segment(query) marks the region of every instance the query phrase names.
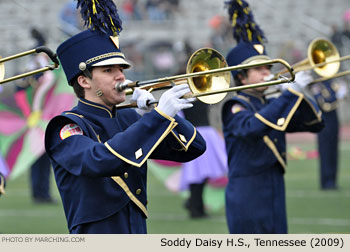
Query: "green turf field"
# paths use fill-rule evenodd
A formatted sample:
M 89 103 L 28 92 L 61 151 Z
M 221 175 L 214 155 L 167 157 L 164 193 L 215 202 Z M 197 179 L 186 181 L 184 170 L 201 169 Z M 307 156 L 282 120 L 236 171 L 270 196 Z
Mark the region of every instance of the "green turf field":
M 307 160 L 289 160 L 288 170 L 286 176 L 287 205 L 289 229 L 289 233 L 350 233 L 350 142 L 342 142 L 341 149 L 339 180 L 340 189 L 336 191 L 319 191 L 317 159 Z M 66 226 L 66 222 L 58 193 L 53 183 L 54 195 L 58 203 L 54 205 L 36 205 L 31 202 L 28 180 L 28 174 L 24 174 L 21 178 L 8 182 L 6 194 L 0 198 L 0 233 L 5 234 L 17 233 L 26 234 L 68 233 Z M 184 233 L 217 233 L 226 234 L 227 230 L 223 207 L 215 211 L 209 209 L 210 218 L 198 220 L 189 219 L 183 205 L 184 198 L 178 194 L 168 191 L 162 182 L 150 172 L 148 186 L 149 202 L 148 207 L 150 215 L 148 222 L 148 232 L 157 234 Z M 314 144 L 297 144 L 304 150 L 313 149 Z M 224 194 L 215 194 L 222 198 L 217 200 L 222 202 Z

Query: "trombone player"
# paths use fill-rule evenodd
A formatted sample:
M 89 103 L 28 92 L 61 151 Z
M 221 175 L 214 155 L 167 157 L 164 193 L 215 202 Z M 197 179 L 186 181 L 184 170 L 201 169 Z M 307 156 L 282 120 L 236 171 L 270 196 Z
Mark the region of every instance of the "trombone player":
M 338 106 L 338 100 L 343 98 L 345 95 L 344 86 L 341 87 L 342 82 L 331 79 L 336 78 L 346 75 L 350 73 L 350 71 L 345 71 L 337 73 L 340 68 L 340 61 L 350 59 L 350 56 L 344 56 L 340 57 L 338 50 L 334 44 L 326 39 L 315 39 L 310 43 L 309 48 L 314 48 L 322 42 L 325 44 L 324 49 L 329 58 L 334 58 L 334 61 L 339 61 L 332 64 L 333 66 L 328 68 L 326 67 L 316 68 L 319 75 L 324 77 L 313 81 L 308 87 L 308 89 L 316 101 L 322 112 L 325 125 L 324 129 L 317 134 L 317 139 L 319 158 L 319 182 L 321 190 L 337 190 L 338 188 L 337 182 L 339 141 L 339 122 L 337 110 Z M 312 57 L 309 61 L 313 62 Z
M 192 160 L 205 152 L 206 143 L 191 123 L 175 115 L 179 110 L 192 107 L 192 98 L 186 99 L 180 98 L 190 90 L 186 84 L 173 87 L 162 95 L 156 108 L 149 110 L 146 102 L 155 98 L 145 90 L 136 89 L 132 98 L 138 104 L 138 110 L 130 109 L 118 109 L 114 106 L 125 101 L 125 92 L 116 90 L 116 85 L 125 81 L 124 69 L 130 67 L 119 47 L 117 34 L 121 31 L 121 23 L 114 4 L 112 0 L 87 1 L 77 1 L 87 21 L 93 20 L 92 27 L 64 41 L 57 49 L 57 53 L 68 81 L 73 88 L 79 99 L 78 105 L 70 111 L 65 112 L 50 121 L 45 133 L 45 147 L 53 166 L 57 186 L 61 196 L 70 233 L 147 233 L 146 222 L 147 215 L 147 159 L 151 158 L 185 162 Z M 98 12 L 95 16 L 89 17 L 94 11 Z
M 239 92 L 232 98 L 224 103 L 222 110 L 222 121 L 228 159 L 229 170 L 228 175 L 229 179 L 226 189 L 226 218 L 230 233 L 287 233 L 287 224 L 285 194 L 284 175 L 286 171 L 286 132 L 308 131 L 317 132 L 321 130 L 323 126 L 320 110 L 316 104 L 305 96 L 301 91 L 312 79 L 306 72 L 299 72 L 294 83 L 282 84 L 283 91 L 280 97 L 273 99 L 266 99 L 264 95 L 266 86 Z M 233 35 L 238 44 L 226 55 L 229 66 L 248 63 L 256 63 L 260 61 L 270 59 L 267 55 L 263 44 L 265 39 L 263 32 L 255 22 L 247 2 L 240 0 L 226 1 L 229 17 L 233 27 Z M 270 68 L 265 65 L 244 70 L 231 72 L 236 85 L 246 85 L 265 81 L 271 74 Z
M 6 183 L 4 175 L 0 172 L 0 196 L 3 194 L 5 194 L 5 189 Z
M 325 128 L 317 134 L 317 139 L 319 158 L 319 180 L 321 190 L 337 190 L 338 155 L 339 145 L 339 123 L 337 111 L 338 103 L 341 94 L 335 82 L 331 80 L 325 80 L 325 81 L 316 83 L 310 86 L 309 88 L 314 97 L 315 100 L 322 111 L 325 124 Z

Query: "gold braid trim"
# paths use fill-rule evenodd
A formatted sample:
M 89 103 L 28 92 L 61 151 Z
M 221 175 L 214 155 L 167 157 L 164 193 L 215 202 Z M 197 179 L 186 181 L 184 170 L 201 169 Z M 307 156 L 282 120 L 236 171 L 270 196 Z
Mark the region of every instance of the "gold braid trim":
M 125 57 L 123 53 L 119 52 L 113 52 L 109 53 L 103 54 L 87 60 L 85 63 L 88 65 L 98 60 L 105 58 L 114 56 L 121 57 L 124 59 L 125 59 Z
M 122 180 L 120 176 L 115 176 L 111 177 L 125 192 L 130 199 L 139 207 L 146 216 L 148 219 L 148 212 L 146 208 L 137 198 L 130 190 L 126 183 Z
M 285 162 L 278 151 L 278 150 L 275 145 L 272 141 L 268 136 L 264 136 L 263 139 L 265 143 L 271 150 L 283 168 L 284 172 L 286 171 L 286 164 Z

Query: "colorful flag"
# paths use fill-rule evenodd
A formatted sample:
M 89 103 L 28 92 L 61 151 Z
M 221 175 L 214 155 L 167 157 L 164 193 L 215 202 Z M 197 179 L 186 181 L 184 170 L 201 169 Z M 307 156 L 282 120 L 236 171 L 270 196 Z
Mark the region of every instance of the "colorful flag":
M 38 158 L 45 152 L 44 143 L 44 135 L 45 129 L 50 119 L 64 111 L 72 108 L 76 102 L 76 97 L 73 92 L 72 88 L 68 86 L 62 70 L 46 71 L 37 81 L 25 88 L 20 89 L 15 93 L 13 97 L 8 97 L 6 101 L 0 103 L 0 151 L 8 167 L 4 166 L 2 169 L 5 176 L 13 179 L 19 176 L 25 171 L 30 168 L 34 161 Z

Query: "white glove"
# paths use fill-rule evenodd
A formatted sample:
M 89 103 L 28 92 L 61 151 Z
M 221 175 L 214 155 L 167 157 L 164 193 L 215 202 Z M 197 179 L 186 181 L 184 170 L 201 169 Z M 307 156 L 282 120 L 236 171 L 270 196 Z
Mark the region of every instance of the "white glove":
M 194 105 L 190 102 L 194 102 L 197 98 L 180 98 L 185 94 L 190 92 L 190 90 L 188 84 L 180 84 L 182 85 L 177 85 L 172 88 L 161 95 L 157 108 L 164 113 L 171 117 L 174 117 L 180 110 L 190 108 Z
M 297 72 L 295 76 L 295 81 L 294 81 L 297 86 L 302 90 L 306 88 L 308 84 L 310 84 L 313 80 L 313 78 L 310 71 L 299 71 L 301 72 Z
M 140 115 L 142 116 L 144 114 L 148 112 L 152 109 L 152 106 L 149 106 L 148 102 L 153 101 L 155 100 L 154 96 L 149 92 L 145 90 L 137 88 L 133 91 L 132 99 L 131 97 L 131 102 L 136 102 L 137 104 L 136 112 Z
M 336 98 L 338 99 L 342 99 L 346 97 L 348 93 L 347 85 L 346 82 L 340 82 L 339 80 L 339 84 L 335 86 L 337 87 L 333 89 L 336 90 Z
M 155 99 L 154 97 L 149 91 L 138 88 L 134 88 L 136 89 L 133 91 L 132 99 L 131 97 L 131 102 L 136 102 L 139 109 L 147 110 L 149 108 L 148 103 L 150 101 L 154 101 Z
M 294 82 L 283 84 L 282 83 L 280 87 L 282 91 L 283 91 L 289 88 L 291 88 L 297 91 L 302 92 L 304 91 L 308 84 L 312 82 L 313 78 L 311 75 L 310 71 L 301 71 L 296 73 Z

